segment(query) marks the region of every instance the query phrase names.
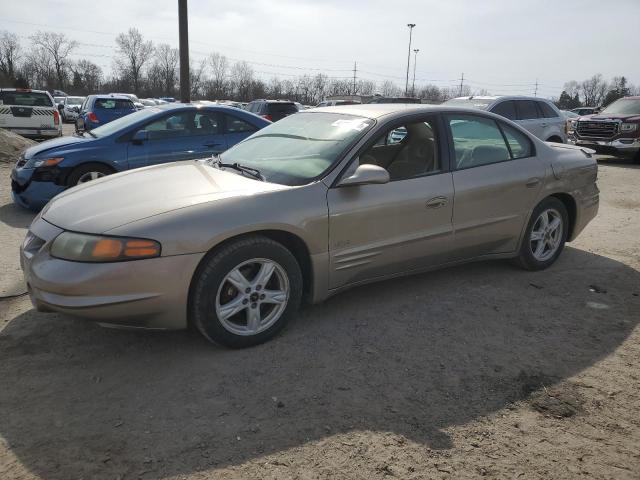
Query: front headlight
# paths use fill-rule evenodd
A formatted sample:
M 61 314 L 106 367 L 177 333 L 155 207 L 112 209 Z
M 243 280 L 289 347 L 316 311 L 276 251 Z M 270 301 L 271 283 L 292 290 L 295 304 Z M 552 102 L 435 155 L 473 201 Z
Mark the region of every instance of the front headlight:
M 577 125 L 577 120 L 568 120 L 568 126 L 570 130 L 575 130 L 575 129 Z
M 638 128 L 638 124 L 630 123 L 622 123 L 620 127 L 620 131 L 623 132 L 630 132 L 634 131 Z
M 57 165 L 64 160 L 64 157 L 51 157 L 49 158 L 37 159 L 33 158 L 28 161 L 26 167 L 36 168 L 41 167 L 51 167 Z
M 127 238 L 93 235 L 70 232 L 64 232 L 53 240 L 50 250 L 50 256 L 61 259 L 80 262 L 114 262 L 141 259 L 151 258 L 160 256 L 161 248 L 160 244 L 153 240 L 133 238 Z

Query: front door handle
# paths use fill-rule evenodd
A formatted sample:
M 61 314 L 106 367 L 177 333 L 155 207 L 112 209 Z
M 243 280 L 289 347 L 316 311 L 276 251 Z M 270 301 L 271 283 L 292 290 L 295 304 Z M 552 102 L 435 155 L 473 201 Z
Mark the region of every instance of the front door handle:
M 526 186 L 528 188 L 533 188 L 539 185 L 541 181 L 540 178 L 534 177 L 536 178 L 532 178 L 527 181 Z
M 431 199 L 426 202 L 426 207 L 429 208 L 435 209 L 436 208 L 440 208 L 446 205 L 448 200 L 447 197 L 442 196 L 438 196 Z

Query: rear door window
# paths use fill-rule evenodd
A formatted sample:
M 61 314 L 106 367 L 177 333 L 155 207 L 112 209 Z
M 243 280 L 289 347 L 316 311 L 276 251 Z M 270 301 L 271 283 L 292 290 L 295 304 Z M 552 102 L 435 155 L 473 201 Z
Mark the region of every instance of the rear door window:
M 135 110 L 135 106 L 130 100 L 116 99 L 96 99 L 95 101 L 94 108 L 98 109 L 113 110 Z
M 556 118 L 559 116 L 558 115 L 551 106 L 544 102 L 537 102 L 538 106 L 540 109 L 542 113 L 545 118 Z
M 493 114 L 494 113 L 502 116 L 508 119 L 512 120 L 516 120 L 517 118 L 516 110 L 515 105 L 513 101 L 505 101 L 500 103 L 491 110 Z
M 529 100 L 519 100 L 515 102 L 517 106 L 518 115 L 518 119 L 521 120 L 537 119 L 539 116 L 538 110 L 536 106 L 536 102 Z
M 283 115 L 285 116 L 293 113 L 297 113 L 298 110 L 294 103 L 272 103 L 267 105 L 269 106 L 268 113 L 272 115 Z
M 515 129 L 501 122 L 500 125 L 506 139 L 512 155 L 514 159 L 530 157 L 534 155 L 534 149 L 531 141 L 526 135 Z
M 52 107 L 53 103 L 50 97 L 46 93 L 38 92 L 5 91 L 6 92 L 0 92 L 0 105 L 5 105 L 26 106 L 33 107 L 37 106 L 48 107 Z
M 511 155 L 501 131 L 494 120 L 473 115 L 452 115 L 447 115 L 447 122 L 451 131 L 456 160 L 456 168 L 459 170 L 511 160 Z
M 231 133 L 252 132 L 257 131 L 257 128 L 253 125 L 235 116 L 231 115 L 225 115 L 226 125 L 226 133 Z

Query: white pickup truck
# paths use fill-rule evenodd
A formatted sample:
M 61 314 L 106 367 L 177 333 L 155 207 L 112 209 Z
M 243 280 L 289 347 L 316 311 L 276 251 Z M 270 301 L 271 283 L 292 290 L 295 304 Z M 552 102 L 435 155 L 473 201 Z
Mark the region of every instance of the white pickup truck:
M 0 127 L 26 137 L 35 138 L 50 138 L 62 136 L 62 124 L 60 116 L 53 99 L 47 91 L 26 89 L 2 88 L 0 92 Z

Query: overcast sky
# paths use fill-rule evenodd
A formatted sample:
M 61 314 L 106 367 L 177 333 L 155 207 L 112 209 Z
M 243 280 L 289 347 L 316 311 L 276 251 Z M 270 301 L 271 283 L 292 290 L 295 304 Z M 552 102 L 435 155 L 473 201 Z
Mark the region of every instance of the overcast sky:
M 218 51 L 233 60 L 247 60 L 263 78 L 275 74 L 281 78 L 320 71 L 335 77 L 352 76 L 353 61 L 358 62 L 358 77 L 379 81 L 390 79 L 404 87 L 408 45 L 408 23 L 415 23 L 412 48 L 418 48 L 416 84 L 433 83 L 439 86 L 458 84 L 461 73 L 474 89 L 486 88 L 493 93 L 533 94 L 534 82 L 539 81 L 539 96 L 558 96 L 564 83 L 569 80 L 581 80 L 600 72 L 606 79 L 623 74 L 634 84 L 640 84 L 640 0 L 386 0 L 189 0 L 191 59 L 200 60 L 209 52 Z M 115 52 L 114 39 L 116 34 L 134 26 L 154 42 L 178 45 L 177 0 L 120 0 L 80 2 L 76 0 L 29 0 L 20 2 L 1 0 L 0 28 L 18 33 L 23 41 L 36 30 L 57 30 L 80 42 L 74 58 L 89 58 L 109 73 Z

